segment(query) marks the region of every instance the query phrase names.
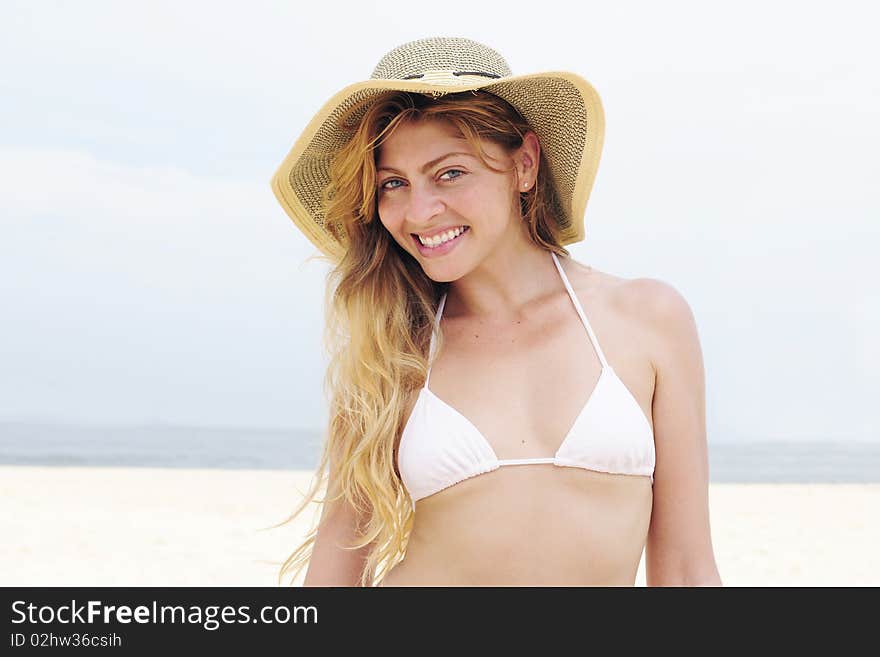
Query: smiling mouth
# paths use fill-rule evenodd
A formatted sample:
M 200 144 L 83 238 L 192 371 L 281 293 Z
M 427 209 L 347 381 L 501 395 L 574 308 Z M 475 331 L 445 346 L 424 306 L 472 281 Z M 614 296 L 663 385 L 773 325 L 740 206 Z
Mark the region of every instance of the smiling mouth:
M 423 248 L 428 249 L 436 248 L 455 240 L 469 230 L 470 226 L 462 226 L 453 237 L 444 239 L 441 241 L 436 238 L 430 238 L 424 241 L 420 238 L 418 234 L 410 233 L 416 243 Z M 444 235 L 448 236 L 449 232 Z

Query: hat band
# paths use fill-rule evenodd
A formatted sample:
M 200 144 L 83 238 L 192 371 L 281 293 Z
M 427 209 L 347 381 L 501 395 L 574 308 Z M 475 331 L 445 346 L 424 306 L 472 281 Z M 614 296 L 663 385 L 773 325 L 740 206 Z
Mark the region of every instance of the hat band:
M 492 73 L 475 71 L 455 71 L 448 69 L 426 69 L 423 73 L 407 76 L 402 79 L 418 79 L 422 82 L 454 86 L 461 86 L 465 84 L 469 81 L 481 81 L 486 78 L 499 79 L 501 76 Z

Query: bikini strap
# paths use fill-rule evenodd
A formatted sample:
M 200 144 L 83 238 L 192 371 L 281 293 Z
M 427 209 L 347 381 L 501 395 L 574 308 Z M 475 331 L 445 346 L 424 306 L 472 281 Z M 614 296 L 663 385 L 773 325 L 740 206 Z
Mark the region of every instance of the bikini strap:
M 555 253 L 551 251 L 551 255 L 568 293 L 587 331 L 592 344 L 597 355 L 602 365 L 603 369 L 609 366 L 607 361 L 594 332 L 578 299 Z
M 439 326 L 446 300 L 447 292 L 444 292 L 439 302 L 433 329 L 430 339 L 429 356 L 429 365 L 424 386 L 427 390 L 430 378 L 431 370 L 433 366 L 435 343 L 435 336 L 439 330 Z

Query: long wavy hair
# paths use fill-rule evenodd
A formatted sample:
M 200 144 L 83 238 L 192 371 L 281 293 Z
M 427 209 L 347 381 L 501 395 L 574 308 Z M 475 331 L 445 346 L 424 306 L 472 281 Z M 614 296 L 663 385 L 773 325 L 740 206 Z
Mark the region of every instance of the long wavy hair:
M 330 400 L 329 420 L 320 460 L 309 488 L 291 515 L 275 527 L 291 522 L 310 504 L 327 504 L 343 498 L 357 513 L 356 541 L 345 549 L 358 550 L 367 547 L 359 582 L 360 586 L 376 586 L 403 557 L 413 521 L 412 501 L 403 484 L 394 457 L 406 420 L 407 403 L 414 390 L 423 386 L 428 368 L 428 352 L 439 299 L 449 284 L 435 282 L 426 275 L 417 261 L 393 239 L 378 217 L 376 163 L 381 144 L 406 120 L 443 119 L 456 127 L 489 169 L 504 172 L 489 163 L 480 142 L 486 140 L 503 147 L 508 154 L 520 146 L 530 126 L 510 103 L 485 91 L 468 91 L 434 97 L 410 92 L 384 92 L 355 105 L 339 119 L 351 137 L 333 158 L 324 201 L 327 228 L 346 248 L 339 262 L 326 258 L 333 267 L 328 275 L 324 301 L 326 315 L 324 346 L 330 358 L 323 389 Z M 520 195 L 521 212 L 534 244 L 568 257 L 560 241 L 558 224 L 553 210 L 556 203 L 548 166 L 542 150 L 535 185 Z M 316 521 L 304 540 L 279 568 L 279 582 L 290 572 L 293 580 L 310 560 L 320 526 Z M 442 347 L 442 334 L 435 336 L 437 350 Z

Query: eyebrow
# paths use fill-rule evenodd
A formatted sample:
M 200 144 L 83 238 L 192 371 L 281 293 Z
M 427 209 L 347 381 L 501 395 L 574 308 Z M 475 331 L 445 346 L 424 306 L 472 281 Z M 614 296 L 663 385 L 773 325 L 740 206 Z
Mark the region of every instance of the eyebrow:
M 423 173 L 445 159 L 454 155 L 462 155 L 470 157 L 474 157 L 472 153 L 464 152 L 450 152 L 428 162 L 421 167 L 421 172 Z M 402 173 L 393 168 L 384 166 L 378 168 L 377 172 L 385 170 Z

